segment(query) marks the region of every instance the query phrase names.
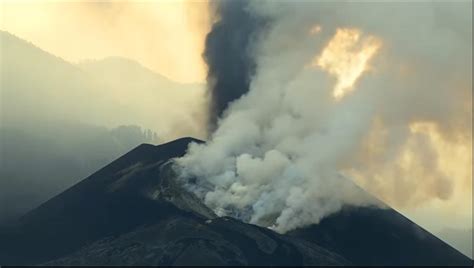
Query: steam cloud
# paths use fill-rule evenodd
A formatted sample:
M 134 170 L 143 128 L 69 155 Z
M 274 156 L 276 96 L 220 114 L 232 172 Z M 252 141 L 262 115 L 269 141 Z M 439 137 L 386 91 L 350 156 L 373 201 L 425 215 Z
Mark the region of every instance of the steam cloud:
M 211 131 L 214 130 L 218 119 L 227 107 L 229 103 L 239 98 L 248 91 L 251 78 L 255 73 L 256 65 L 254 51 L 254 45 L 264 28 L 265 22 L 261 17 L 255 16 L 249 11 L 248 1 L 227 1 L 211 2 L 212 7 L 217 20 L 213 25 L 211 30 L 206 39 L 206 44 L 204 54 L 204 58 L 209 67 L 208 74 L 208 79 L 210 99 L 209 127 Z
M 413 204 L 432 199 L 452 199 L 453 192 L 472 184 L 469 168 L 472 158 L 469 152 L 471 145 L 472 80 L 471 75 L 471 3 L 421 3 L 406 5 L 402 3 L 318 3 L 314 2 L 286 3 L 272 1 L 246 2 L 221 2 L 222 9 L 228 4 L 246 8 L 247 17 L 262 18 L 270 22 L 265 35 L 252 44 L 252 55 L 246 50 L 232 50 L 235 54 L 217 64 L 208 59 L 211 77 L 216 76 L 218 81 L 212 91 L 222 107 L 229 106 L 207 144 L 191 144 L 186 155 L 176 161 L 184 180 L 193 182 L 186 185 L 220 215 L 230 215 L 283 232 L 318 221 L 327 215 L 337 211 L 345 204 L 365 205 L 378 203 L 363 194 L 350 182 L 349 177 L 391 204 Z M 382 47 L 348 95 L 338 101 L 333 98 L 333 90 L 337 82 L 328 72 L 311 64 L 340 28 L 357 28 L 365 35 L 373 35 L 382 41 Z M 229 57 L 229 51 L 211 44 L 213 33 L 208 39 L 206 52 L 223 53 Z M 456 163 L 445 152 L 446 147 L 458 148 Z M 240 32 L 248 42 L 255 32 L 247 29 Z M 245 93 L 248 84 L 249 92 L 230 104 L 237 95 L 228 95 L 236 92 Z M 213 28 L 214 33 L 226 19 L 226 13 L 220 13 L 223 17 Z M 250 55 L 254 56 L 255 64 L 246 64 Z M 315 26 L 321 26 L 320 33 L 312 34 Z M 226 74 L 241 68 L 237 75 Z

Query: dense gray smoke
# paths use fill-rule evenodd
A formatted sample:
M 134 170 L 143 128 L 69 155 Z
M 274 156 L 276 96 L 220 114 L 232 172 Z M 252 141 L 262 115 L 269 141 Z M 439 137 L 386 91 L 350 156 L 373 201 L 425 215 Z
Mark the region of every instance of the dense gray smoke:
M 217 100 L 230 100 L 230 93 L 249 91 L 232 103 L 219 121 L 216 130 L 206 144 L 190 144 L 187 155 L 177 160 L 184 179 L 193 178 L 189 187 L 220 215 L 230 215 L 283 232 L 318 221 L 346 204 L 357 205 L 374 204 L 347 182 L 353 179 L 392 205 L 409 206 L 432 200 L 457 200 L 457 207 L 466 205 L 472 184 L 469 166 L 472 162 L 471 149 L 472 88 L 471 69 L 471 3 L 418 3 L 409 5 L 402 3 L 300 2 L 255 1 L 248 4 L 243 16 L 242 9 L 222 10 L 239 17 L 234 19 L 262 17 L 270 19 L 272 23 L 251 50 L 256 64 L 248 64 L 248 44 L 232 34 L 235 29 L 239 34 L 246 31 L 225 27 L 228 17 L 223 16 L 210 35 L 208 43 L 218 34 L 228 37 L 224 47 L 209 46 L 222 57 L 218 64 L 210 63 L 211 75 L 216 74 L 217 82 L 213 92 L 219 94 Z M 336 100 L 335 88 L 345 84 L 351 91 Z M 242 2 L 222 2 L 224 8 Z M 240 65 L 232 62 L 227 57 L 241 59 Z M 456 162 L 449 156 L 456 155 Z
M 227 1 L 211 2 L 211 7 L 217 20 L 212 26 L 211 30 L 207 36 L 205 45 L 204 58 L 208 66 L 208 79 L 210 99 L 209 128 L 212 131 L 215 127 L 218 119 L 226 109 L 229 103 L 239 98 L 248 91 L 251 78 L 255 73 L 256 67 L 254 52 L 255 43 L 257 38 L 261 35 L 265 25 L 265 21 L 262 17 L 256 16 L 249 11 L 248 1 L 244 0 L 235 0 L 233 1 Z

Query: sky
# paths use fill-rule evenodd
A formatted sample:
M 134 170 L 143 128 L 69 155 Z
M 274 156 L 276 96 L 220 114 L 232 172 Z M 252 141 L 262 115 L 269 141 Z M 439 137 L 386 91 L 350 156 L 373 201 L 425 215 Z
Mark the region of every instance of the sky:
M 451 80 L 442 81 L 443 75 L 450 74 L 455 68 L 467 66 L 464 43 L 469 36 L 465 31 L 463 16 L 451 16 L 450 8 L 443 9 L 432 18 L 430 13 L 418 12 L 417 8 L 398 7 L 381 21 L 382 11 L 360 16 L 362 9 L 355 8 L 352 12 L 333 13 L 332 7 L 318 13 L 310 8 L 303 10 L 295 8 L 300 14 L 295 23 L 294 10 L 275 9 L 269 1 L 265 8 L 257 7 L 258 12 L 271 15 L 277 12 L 281 20 L 262 47 L 269 53 L 260 56 L 262 73 L 272 78 L 284 79 L 292 66 L 300 57 L 308 59 L 306 69 L 323 71 L 336 82 L 328 103 L 319 103 L 329 99 L 316 100 L 295 98 L 289 103 L 302 109 L 320 104 L 322 113 L 343 105 L 355 105 L 352 96 L 360 99 L 378 97 L 376 104 L 383 120 L 370 122 L 370 134 L 364 142 L 366 151 L 356 152 L 357 168 L 347 168 L 347 173 L 361 185 L 382 197 L 382 199 L 430 230 L 438 231 L 447 226 L 463 229 L 472 228 L 472 125 L 461 126 L 467 118 L 472 120 L 472 77 L 468 77 L 467 70 L 447 77 Z M 69 62 L 80 63 L 87 60 L 118 56 L 134 60 L 157 73 L 179 83 L 206 83 L 207 67 L 202 57 L 206 35 L 210 29 L 213 18 L 209 11 L 207 1 L 164 0 L 160 1 L 21 1 L 1 0 L 0 29 L 5 30 Z M 426 178 L 426 182 L 416 194 L 405 195 L 419 185 L 406 182 L 396 192 L 389 184 L 407 173 Z M 329 27 L 336 29 L 319 52 L 312 38 L 326 34 Z M 443 193 L 441 174 L 458 180 L 449 193 Z M 391 155 L 378 151 L 393 146 L 401 150 L 392 160 L 401 163 L 397 167 L 386 161 Z M 301 73 L 289 88 L 314 81 Z M 287 48 L 289 43 L 295 46 L 295 53 L 279 53 L 282 47 Z M 257 79 L 256 93 L 260 84 L 274 86 L 263 76 Z M 444 94 L 443 86 L 455 87 L 453 95 Z M 337 15 L 345 23 L 344 27 L 331 23 Z M 417 20 L 434 22 L 430 24 L 409 25 Z M 446 109 L 438 109 L 441 100 L 449 102 Z M 394 80 L 384 74 L 397 71 Z M 322 15 L 318 24 L 310 19 L 317 16 Z M 403 102 L 413 104 L 409 107 L 400 107 Z M 396 147 L 400 140 L 406 142 L 402 146 Z M 325 17 L 323 11 L 335 15 Z M 398 59 L 407 60 L 398 62 L 386 63 Z M 421 37 L 425 38 L 414 42 L 407 42 Z M 308 31 L 297 31 L 304 26 Z M 352 27 L 351 22 L 357 23 L 358 27 Z M 383 90 L 376 91 L 379 86 L 383 85 Z M 378 81 L 376 74 L 383 74 Z M 297 45 L 293 40 L 302 40 Z M 378 86 L 367 86 L 371 82 Z M 385 80 L 393 84 L 385 85 Z M 443 53 L 445 47 L 450 51 Z M 472 28 L 470 38 L 472 45 Z
M 209 27 L 209 15 L 206 1 L 165 0 L 159 1 L 60 1 L 41 0 L 19 1 L 1 0 L 0 29 L 8 31 L 65 60 L 76 63 L 89 59 L 101 59 L 108 56 L 120 56 L 136 60 L 145 66 L 175 81 L 185 83 L 204 83 L 206 76 L 206 68 L 201 56 L 204 46 L 204 39 Z

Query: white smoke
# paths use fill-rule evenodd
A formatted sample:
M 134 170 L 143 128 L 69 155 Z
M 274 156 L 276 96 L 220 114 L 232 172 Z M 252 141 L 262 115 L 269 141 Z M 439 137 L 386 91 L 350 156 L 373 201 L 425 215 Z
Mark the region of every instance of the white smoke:
M 400 187 L 406 192 L 395 192 L 406 199 L 422 193 L 428 197 L 449 198 L 453 187 L 435 161 L 421 161 L 420 165 L 426 165 L 418 175 L 433 172 L 425 181 L 415 178 L 408 185 L 403 181 L 410 170 L 403 169 L 396 161 L 410 139 L 418 134 L 409 132 L 413 122 L 432 122 L 447 139 L 456 140 L 457 134 L 469 135 L 472 105 L 471 96 L 471 31 L 470 2 L 453 4 L 441 3 L 350 3 L 316 2 L 286 3 L 274 1 L 252 2 L 252 13 L 271 18 L 272 26 L 257 47 L 257 71 L 248 93 L 230 105 L 218 128 L 206 144 L 191 144 L 186 155 L 175 162 L 180 166 L 183 179 L 193 178 L 198 181 L 189 185 L 206 203 L 220 215 L 232 215 L 253 223 L 272 227 L 281 232 L 316 222 L 329 214 L 338 211 L 344 204 L 355 205 L 378 204 L 375 200 L 365 195 L 342 174 L 361 174 L 368 185 L 378 183 L 378 166 L 393 169 L 395 175 L 383 178 L 396 188 Z M 332 94 L 336 79 L 323 70 L 309 66 L 339 28 L 347 27 L 359 29 L 382 40 L 383 46 L 371 63 L 372 71 L 366 72 L 355 85 L 355 90 L 337 102 Z M 423 160 L 439 158 L 432 150 L 433 145 L 428 141 L 422 145 L 409 147 Z M 363 148 L 382 133 L 386 134 L 380 153 L 375 155 Z M 315 25 L 321 25 L 321 32 L 315 35 L 309 34 Z M 376 122 L 382 122 L 383 131 L 376 132 Z

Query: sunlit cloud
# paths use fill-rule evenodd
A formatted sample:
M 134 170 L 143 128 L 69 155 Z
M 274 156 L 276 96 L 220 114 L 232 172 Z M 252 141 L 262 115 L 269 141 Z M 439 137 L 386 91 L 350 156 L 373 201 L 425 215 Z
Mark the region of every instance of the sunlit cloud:
M 337 81 L 332 94 L 337 101 L 354 89 L 354 85 L 359 78 L 365 71 L 369 69 L 369 62 L 381 46 L 381 41 L 374 36 L 362 37 L 362 33 L 359 29 L 340 28 L 329 42 L 320 55 L 313 61 L 313 65 L 322 68 L 330 74 L 336 77 Z M 322 30 L 316 26 L 311 32 L 316 32 Z

